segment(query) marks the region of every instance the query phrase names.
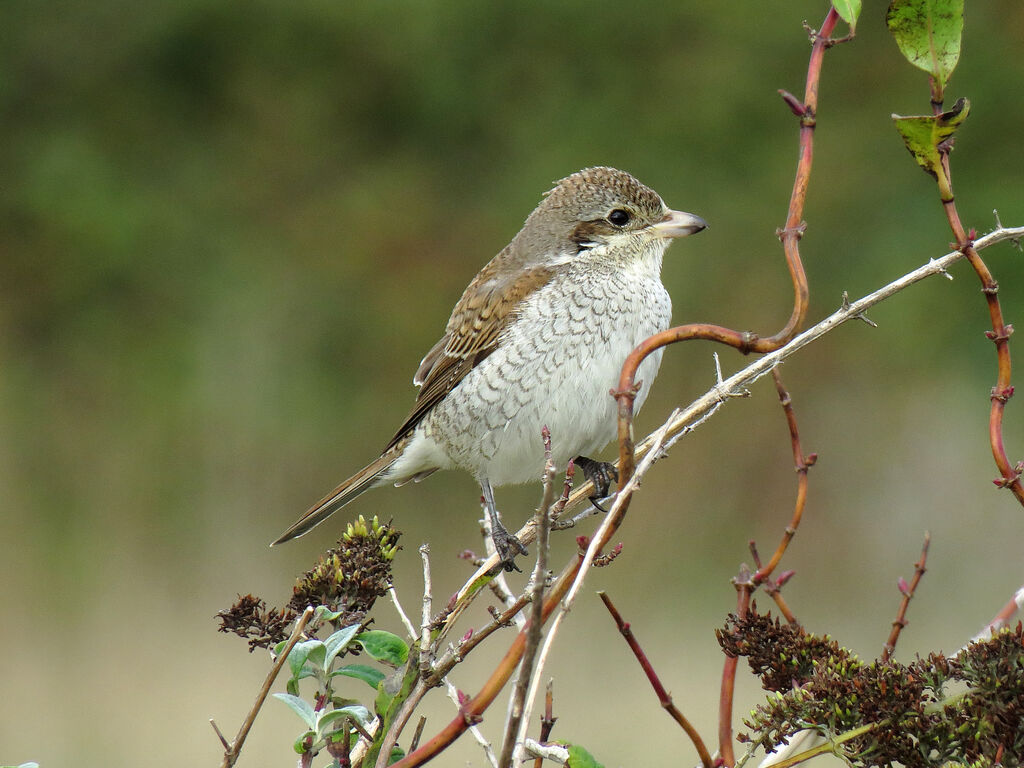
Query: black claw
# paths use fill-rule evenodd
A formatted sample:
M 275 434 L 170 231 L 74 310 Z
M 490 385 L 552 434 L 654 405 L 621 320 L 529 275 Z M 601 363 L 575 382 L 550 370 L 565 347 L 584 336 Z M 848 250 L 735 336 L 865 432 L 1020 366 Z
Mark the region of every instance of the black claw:
M 500 559 L 500 566 L 507 572 L 515 571 L 521 572 L 514 559 L 518 555 L 528 555 L 528 550 L 516 536 L 510 533 L 499 523 L 492 531 L 492 540 Z
M 607 513 L 607 510 L 598 503 L 599 500 L 610 495 L 610 486 L 612 482 L 618 483 L 618 473 L 614 463 L 598 461 L 579 455 L 574 461 L 575 465 L 581 469 L 586 479 L 594 485 L 595 493 L 587 499 L 600 511 Z

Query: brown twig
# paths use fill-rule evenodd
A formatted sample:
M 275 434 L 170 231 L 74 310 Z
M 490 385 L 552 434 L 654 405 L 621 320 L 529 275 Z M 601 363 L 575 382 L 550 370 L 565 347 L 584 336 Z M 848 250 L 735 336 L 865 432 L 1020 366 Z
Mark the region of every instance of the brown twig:
M 880 658 L 884 663 L 890 660 L 903 627 L 907 624 L 906 613 L 918 585 L 926 570 L 926 564 L 930 541 L 930 533 L 926 532 L 920 558 L 915 564 L 915 572 L 909 585 L 900 577 L 899 586 L 902 597 L 901 603 L 896 617 L 893 622 L 891 631 Z
M 421 716 L 418 722 L 411 741 L 409 751 L 413 751 L 417 748 L 426 723 L 426 716 Z
M 617 390 L 613 393 L 618 403 L 618 436 L 620 449 L 619 468 L 620 483 L 627 482 L 635 467 L 634 447 L 632 436 L 633 405 L 639 385 L 635 381 L 636 371 L 643 360 L 654 351 L 672 343 L 694 339 L 712 340 L 735 347 L 743 353 L 754 352 L 763 353 L 775 351 L 789 342 L 801 328 L 806 315 L 809 295 L 806 277 L 799 253 L 799 242 L 805 229 L 802 219 L 813 158 L 813 140 L 817 109 L 819 81 L 824 52 L 832 43 L 830 36 L 840 17 L 831 6 L 820 30 L 812 34 L 812 49 L 808 65 L 803 104 L 789 94 L 784 97 L 788 105 L 800 118 L 800 154 L 785 225 L 778 233 L 783 246 L 794 290 L 794 306 L 787 324 L 777 333 L 769 337 L 759 338 L 754 334 L 706 324 L 693 324 L 669 329 L 646 339 L 632 351 L 623 366 Z
M 543 484 L 543 499 L 535 515 L 538 534 L 536 544 L 537 556 L 533 574 L 532 604 L 525 646 L 512 696 L 502 749 L 498 764 L 499 768 L 507 768 L 511 766 L 517 738 L 522 720 L 526 697 L 541 636 L 544 586 L 547 573 L 547 559 L 551 518 L 550 512 L 555 500 L 555 477 L 556 471 L 551 454 L 551 436 L 546 425 L 542 431 L 545 453 L 545 462 Z
M 760 585 L 765 585 L 765 590 L 774 600 L 789 623 L 796 623 L 796 619 L 780 592 L 781 586 L 793 576 L 792 572 L 785 572 L 773 582 L 770 578 L 788 547 L 800 524 L 806 503 L 808 478 L 808 470 L 816 461 L 816 454 L 803 455 L 799 431 L 790 395 L 784 386 L 777 368 L 773 368 L 772 373 L 778 395 L 785 414 L 790 435 L 795 468 L 798 478 L 798 489 L 793 514 L 770 561 L 763 566 L 754 540 L 750 542 L 750 549 L 757 569 L 752 575 L 746 565 L 741 565 L 738 575 L 732 581 L 737 590 L 737 616 L 744 618 L 749 609 L 752 594 Z M 732 714 L 736 674 L 738 667 L 738 658 L 726 657 L 723 667 L 719 706 L 719 748 L 724 764 L 730 766 L 736 762 L 732 748 Z
M 520 631 L 501 661 L 475 697 L 467 701 L 459 715 L 440 732 L 427 742 L 395 764 L 396 768 L 409 768 L 423 764 L 437 755 L 466 730 L 470 722 L 476 722 L 505 685 L 517 667 L 525 647 L 529 623 L 526 629 Z M 551 588 L 543 604 L 542 622 L 548 619 L 570 587 L 582 563 L 582 558 L 577 555 L 568 563 Z
M 278 656 L 266 677 L 254 704 L 243 722 L 234 740 L 226 747 L 222 764 L 222 768 L 231 768 L 237 760 L 241 749 L 248 734 L 278 674 L 285 663 L 289 654 L 301 636 L 314 611 L 313 606 L 308 606 L 299 618 L 284 648 Z M 225 738 L 214 724 L 214 728 L 223 743 Z
M 802 451 L 798 427 L 790 396 L 784 385 L 776 367 L 772 373 L 779 399 L 785 413 L 790 434 L 795 470 L 798 477 L 797 497 L 795 502 L 793 515 L 771 560 L 764 566 L 757 562 L 758 569 L 752 576 L 755 587 L 765 582 L 771 575 L 777 566 L 799 526 L 806 503 L 808 480 L 808 469 L 816 463 L 817 455 L 813 453 L 805 457 Z
M 630 625 L 623 620 L 617 609 L 605 592 L 601 591 L 597 593 L 613 618 L 619 630 L 637 659 L 653 688 L 661 706 L 683 729 L 694 744 L 704 768 L 713 768 L 713 763 L 710 754 L 698 731 L 675 705 L 670 694 L 666 691 L 652 665 L 632 631 Z
M 1024 506 L 1024 484 L 1021 480 L 1024 469 L 1024 462 L 1012 464 L 1005 450 L 1002 424 L 1006 404 L 1015 391 L 1011 383 L 1011 359 L 1008 341 L 1014 327 L 1005 322 L 998 296 L 999 285 L 974 246 L 975 231 L 967 232 L 962 224 L 953 193 L 950 160 L 951 142 L 940 147 L 942 171 L 936 178 L 942 204 L 957 247 L 964 255 L 979 278 L 989 312 L 992 329 L 985 334 L 995 344 L 998 370 L 996 385 L 992 388 L 989 422 L 989 435 L 992 454 L 1001 476 L 994 481 L 998 487 L 1009 489 L 1020 503 Z M 942 113 L 941 93 L 937 94 L 934 79 L 932 85 L 932 105 L 935 116 Z
M 545 709 L 544 714 L 541 719 L 541 727 L 538 742 L 542 744 L 547 743 L 554 725 L 557 719 L 553 714 L 553 680 L 549 680 L 547 684 L 545 696 Z M 534 768 L 543 768 L 543 757 L 538 756 L 535 761 Z
M 491 622 L 478 632 L 466 635 L 457 646 L 451 648 L 439 659 L 434 662 L 433 669 L 429 674 L 418 679 L 394 719 L 385 737 L 384 746 L 389 748 L 387 752 L 382 748 L 379 754 L 390 755 L 390 747 L 397 743 L 399 736 L 427 692 L 441 683 L 451 670 L 485 639 L 496 630 L 509 625 L 513 619 L 529 602 L 529 595 L 521 595 L 507 610 L 492 618 Z

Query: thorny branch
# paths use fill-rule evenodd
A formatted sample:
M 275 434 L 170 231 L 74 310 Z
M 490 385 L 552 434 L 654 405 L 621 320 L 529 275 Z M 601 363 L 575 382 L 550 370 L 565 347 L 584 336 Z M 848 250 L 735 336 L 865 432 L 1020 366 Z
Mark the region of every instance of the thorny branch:
M 225 739 L 215 724 L 211 723 L 225 747 L 225 751 L 222 763 L 222 768 L 231 768 L 237 760 L 246 738 L 275 680 L 292 649 L 299 640 L 314 612 L 313 607 L 308 606 L 296 622 L 288 641 L 276 659 L 268 674 L 253 706 L 250 710 L 242 724 L 234 740 L 229 744 L 225 743 Z
M 675 705 L 671 696 L 662 684 L 653 666 L 640 645 L 629 624 L 625 622 L 607 594 L 603 591 L 598 593 L 630 648 L 633 652 L 652 686 L 662 707 L 685 731 L 697 750 L 703 768 L 712 768 L 713 764 L 711 756 L 703 740 L 696 729 Z
M 543 498 L 535 516 L 538 533 L 536 561 L 532 576 L 531 612 L 525 647 L 513 692 L 501 755 L 498 762 L 499 768 L 510 768 L 520 732 L 520 725 L 528 725 L 528 713 L 524 715 L 527 693 L 533 674 L 533 666 L 541 639 L 543 598 L 547 567 L 548 542 L 551 520 L 551 509 L 555 501 L 555 483 L 556 469 L 551 456 L 551 433 L 545 426 L 542 432 L 545 451 L 545 463 L 543 481 Z
M 930 541 L 930 533 L 926 532 L 920 558 L 915 564 L 915 572 L 909 585 L 901 578 L 899 582 L 899 587 L 902 594 L 901 604 L 896 617 L 893 622 L 892 629 L 881 656 L 883 662 L 890 660 L 903 627 L 907 624 L 906 613 L 918 585 L 926 570 L 926 564 Z
M 950 143 L 940 148 L 943 173 L 936 177 L 944 210 L 958 249 L 963 253 L 980 280 L 989 312 L 992 328 L 985 336 L 995 343 L 998 368 L 997 381 L 991 392 L 989 435 L 992 453 L 1001 476 L 994 481 L 998 487 L 1009 489 L 1020 503 L 1024 506 L 1024 484 L 1021 479 L 1024 468 L 1024 461 L 1013 465 L 1007 455 L 1003 439 L 1002 423 L 1006 404 L 1015 391 L 1011 383 L 1011 363 L 1009 341 L 1013 326 L 1005 322 L 998 296 L 999 285 L 978 253 L 974 230 L 967 232 L 962 224 L 953 194 L 950 167 Z M 942 102 L 933 97 L 932 104 L 935 115 L 942 114 Z

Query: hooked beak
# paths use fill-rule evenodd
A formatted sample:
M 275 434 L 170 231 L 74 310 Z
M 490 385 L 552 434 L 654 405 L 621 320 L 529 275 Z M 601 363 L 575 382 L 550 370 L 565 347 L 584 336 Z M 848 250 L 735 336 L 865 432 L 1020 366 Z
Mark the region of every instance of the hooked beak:
M 650 226 L 651 231 L 658 237 L 665 238 L 679 238 L 694 234 L 708 227 L 706 222 L 700 217 L 690 213 L 670 210 L 663 219 Z

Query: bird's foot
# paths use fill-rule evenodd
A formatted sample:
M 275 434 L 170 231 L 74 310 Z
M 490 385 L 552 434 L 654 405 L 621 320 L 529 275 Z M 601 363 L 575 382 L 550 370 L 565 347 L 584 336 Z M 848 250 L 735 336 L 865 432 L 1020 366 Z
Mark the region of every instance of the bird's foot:
M 578 456 L 574 461 L 575 465 L 581 469 L 586 479 L 594 485 L 594 494 L 587 498 L 598 510 L 607 513 L 607 510 L 598 503 L 602 499 L 610 496 L 610 486 L 612 482 L 618 483 L 618 473 L 614 464 L 610 462 L 597 461 L 583 456 Z
M 516 536 L 512 534 L 498 521 L 493 521 L 492 526 L 492 540 L 500 560 L 499 564 L 504 571 L 509 572 L 514 571 L 521 572 L 514 559 L 518 555 L 528 555 L 528 550 Z

